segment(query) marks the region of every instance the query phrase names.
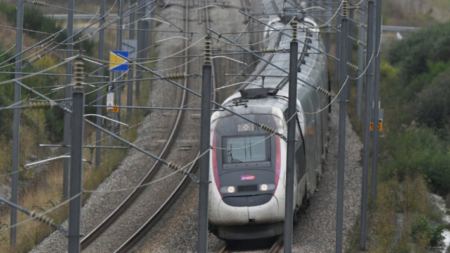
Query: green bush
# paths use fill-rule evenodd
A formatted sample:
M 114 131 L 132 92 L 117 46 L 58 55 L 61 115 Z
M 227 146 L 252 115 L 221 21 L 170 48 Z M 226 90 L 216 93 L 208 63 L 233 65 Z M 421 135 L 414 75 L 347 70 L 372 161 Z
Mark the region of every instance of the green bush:
M 450 72 L 446 71 L 434 79 L 432 83 L 424 88 L 418 96 L 412 111 L 415 119 L 420 123 L 426 126 L 437 130 L 446 127 L 450 121 L 450 85 L 447 84 L 450 82 Z
M 441 194 L 445 194 L 450 192 L 450 156 L 445 144 L 434 134 L 434 131 L 428 128 L 421 128 L 414 125 L 408 127 L 404 127 L 395 132 L 389 133 L 389 138 L 383 139 L 382 145 L 383 155 L 381 161 L 383 169 L 379 172 L 382 180 L 386 181 L 396 177 L 402 182 L 407 176 L 413 178 L 422 173 L 427 180 L 431 189 L 435 192 Z
M 24 7 L 24 28 L 26 29 L 50 33 L 54 33 L 60 31 L 63 27 L 54 20 L 46 17 L 38 10 L 34 8 Z M 53 141 L 61 141 L 63 132 L 63 124 L 64 112 L 58 108 L 45 110 L 45 114 L 47 130 L 52 133 Z M 27 79 L 22 82 L 30 87 L 36 87 L 49 86 L 61 83 L 62 79 L 54 77 L 40 75 Z M 4 135 L 8 139 L 12 138 L 12 110 L 4 110 L 0 112 L 0 135 Z M 13 103 L 14 85 L 12 84 L 0 85 L 0 107 L 7 106 Z M 15 25 L 16 21 L 16 6 L 2 2 L 0 2 L 0 15 L 3 14 Z M 55 64 L 55 62 L 49 58 L 43 58 L 34 65 L 29 66 L 23 71 L 28 72 L 35 72 Z M 91 54 L 95 43 L 91 40 L 86 40 L 81 43 L 81 47 L 86 50 L 86 54 Z M 38 40 L 41 40 L 50 35 L 35 33 L 28 33 L 28 35 Z M 61 98 L 65 92 L 62 90 L 47 96 L 52 99 L 57 98 Z M 67 38 L 67 34 L 64 30 L 59 36 L 55 38 L 55 42 L 61 42 Z M 13 75 L 1 74 L 0 80 L 9 80 L 13 78 Z M 0 57 L 0 63 L 12 56 L 11 52 Z M 14 65 L 3 69 L 3 71 L 14 71 Z M 27 90 L 22 89 L 22 98 L 25 98 L 28 94 Z M 73 39 L 76 41 L 82 36 L 80 34 Z M 0 44 L 0 55 L 4 50 Z M 74 47 L 79 48 L 79 44 Z M 11 63 L 15 62 L 12 59 Z M 38 90 L 42 92 L 44 90 Z
M 411 226 L 411 237 L 415 240 L 428 240 L 431 247 L 435 247 L 439 245 L 439 242 L 443 240 L 445 238 L 442 234 L 444 229 L 445 229 L 445 225 L 441 225 L 437 227 L 433 228 L 433 227 L 429 225 L 428 219 L 425 216 L 421 215 L 419 217 L 415 219 Z
M 409 82 L 421 74 L 429 71 L 428 61 L 439 62 L 447 62 L 450 58 L 450 23 L 441 23 L 421 30 L 413 34 L 410 38 L 401 41 L 391 48 L 388 55 L 388 58 L 391 64 L 401 66 L 402 78 L 407 82 Z

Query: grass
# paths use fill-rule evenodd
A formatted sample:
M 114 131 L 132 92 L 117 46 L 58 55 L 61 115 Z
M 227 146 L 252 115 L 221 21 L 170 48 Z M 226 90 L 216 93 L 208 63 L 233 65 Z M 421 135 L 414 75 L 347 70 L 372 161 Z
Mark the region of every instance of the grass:
M 28 179 L 29 183 L 20 190 L 19 197 L 19 204 L 27 209 L 42 212 L 50 209 L 63 202 L 62 195 L 62 183 L 63 173 L 62 169 L 63 165 L 61 161 L 50 163 L 38 173 L 30 175 L 37 175 L 34 180 Z M 17 236 L 17 243 L 15 247 L 9 247 L 9 230 L 5 229 L 0 232 L 0 252 L 27 252 L 51 233 L 53 229 L 43 224 L 36 221 L 31 221 L 19 226 Z M 99 170 L 95 166 L 84 163 L 83 170 L 83 189 L 88 190 L 93 190 L 106 178 L 114 171 L 128 152 L 127 150 L 102 150 L 102 160 Z M 68 204 L 65 205 L 52 211 L 48 216 L 53 219 L 55 223 L 60 224 L 68 217 Z M 141 97 L 137 103 L 139 105 L 144 105 L 150 91 L 150 85 L 141 85 Z M 137 128 L 131 128 L 122 133 L 122 137 L 132 142 L 137 138 Z M 142 121 L 145 114 L 143 111 L 135 111 L 130 121 L 130 125 L 135 125 Z M 8 207 L 0 213 L 0 221 L 4 224 L 9 224 L 10 216 Z M 95 131 L 90 130 L 86 130 L 86 133 L 92 133 L 84 141 L 85 144 L 92 142 L 95 138 Z M 19 222 L 30 218 L 19 211 L 18 218 Z M 87 158 L 90 157 L 90 151 L 85 149 L 83 157 Z M 83 202 L 87 199 L 90 194 L 83 194 Z M 111 145 L 122 145 L 118 142 Z M 85 125 L 85 129 L 90 127 Z

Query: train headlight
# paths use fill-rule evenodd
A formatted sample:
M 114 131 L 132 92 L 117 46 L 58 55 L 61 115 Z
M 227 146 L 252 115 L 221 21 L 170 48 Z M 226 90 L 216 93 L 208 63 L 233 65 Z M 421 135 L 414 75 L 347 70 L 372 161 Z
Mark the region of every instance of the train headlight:
M 260 186 L 260 190 L 263 191 L 267 191 L 268 189 L 268 185 L 266 184 L 261 184 Z
M 222 193 L 235 193 L 236 191 L 236 187 L 234 186 L 222 186 L 219 191 Z
M 274 190 L 276 187 L 276 185 L 271 183 L 267 184 L 260 184 L 259 186 L 259 190 L 261 191 L 265 191 Z

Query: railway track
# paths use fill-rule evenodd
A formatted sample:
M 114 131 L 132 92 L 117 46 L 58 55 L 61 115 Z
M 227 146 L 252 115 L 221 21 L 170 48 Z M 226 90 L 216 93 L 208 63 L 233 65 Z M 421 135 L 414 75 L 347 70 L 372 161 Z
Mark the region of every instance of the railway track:
M 189 184 L 191 180 L 189 176 L 185 175 L 172 191 L 170 195 L 152 216 L 137 229 L 135 233 L 123 242 L 114 252 L 126 252 L 139 242 L 163 216 L 171 207 Z M 107 218 L 87 235 L 83 238 L 81 248 L 85 249 L 96 240 L 119 219 L 144 191 L 146 187 L 138 187 L 131 193 L 128 196 Z M 170 135 L 159 156 L 166 160 L 171 150 L 175 150 L 174 145 L 182 124 L 183 124 L 183 111 L 177 111 L 176 119 Z M 152 167 L 144 178 L 139 184 L 139 186 L 152 181 L 162 167 L 160 162 L 155 162 Z M 189 2 L 186 1 L 184 19 L 184 31 L 189 31 L 189 13 L 190 11 Z M 187 92 L 183 90 L 183 93 L 179 102 L 180 108 L 189 103 Z M 184 73 L 190 73 L 188 61 L 189 50 L 185 50 Z M 187 171 L 194 174 L 197 167 L 197 163 L 193 163 Z M 209 26 L 209 17 L 208 8 L 205 8 L 206 26 Z M 186 40 L 184 43 L 184 48 L 190 48 L 190 41 Z M 184 86 L 189 88 L 189 80 L 185 78 Z
M 155 161 L 151 168 L 138 185 L 113 212 L 88 234 L 81 240 L 81 249 L 85 249 L 105 232 L 109 228 L 111 227 L 118 218 L 126 212 L 126 211 L 140 195 L 144 192 L 145 187 L 140 187 L 152 181 L 162 167 L 162 162 Z M 169 155 L 170 151 L 174 149 L 174 145 L 182 124 L 183 112 L 185 111 L 176 111 L 176 118 L 169 136 L 166 142 L 158 156 L 166 159 Z M 150 226 L 158 220 L 163 212 L 173 203 L 173 199 L 175 199 L 177 190 L 175 190 L 170 196 L 170 197 L 157 211 L 149 220 L 146 227 Z M 133 236 L 122 244 L 116 252 L 124 252 L 131 243 L 135 242 L 136 238 L 139 238 L 137 231 Z M 184 89 L 178 103 L 180 108 L 186 104 L 187 98 L 187 93 Z M 189 181 L 186 175 L 180 184 L 175 188 L 179 191 L 188 185 Z M 184 65 L 185 67 L 184 72 L 189 73 L 187 64 L 188 58 L 186 56 Z M 185 20 L 188 20 L 189 7 L 186 5 L 186 15 Z M 188 87 L 188 78 L 183 82 L 184 87 Z M 185 31 L 189 30 L 188 23 L 190 22 L 185 22 Z M 194 163 L 189 169 L 191 172 L 195 167 Z M 184 46 L 189 47 L 189 41 L 186 41 Z M 184 56 L 188 55 L 188 51 L 186 51 Z M 141 227 L 139 231 L 143 228 Z
M 191 179 L 186 174 L 183 178 L 176 188 L 175 188 L 170 196 L 166 201 L 154 215 L 149 219 L 124 243 L 114 252 L 118 253 L 123 253 L 127 252 L 133 248 L 157 223 L 172 206 L 176 202 L 180 196 L 190 183 Z M 185 31 L 188 31 L 189 25 L 189 4 L 186 4 L 185 11 Z M 209 27 L 209 13 L 208 8 L 205 8 L 205 30 L 206 32 L 206 27 Z M 194 162 L 188 171 L 193 174 L 198 166 L 198 162 Z M 189 73 L 189 67 L 186 63 L 186 73 Z M 184 55 L 188 56 L 189 50 L 186 50 Z M 216 81 L 213 81 L 213 91 L 215 87 Z M 214 72 L 214 64 L 212 67 Z M 198 152 L 197 158 L 200 154 Z M 187 47 L 190 45 L 184 45 Z M 213 100 L 215 97 L 213 94 Z
M 114 252 L 123 253 L 127 252 L 135 246 L 157 223 L 172 206 L 187 187 L 191 180 L 189 176 L 185 175 L 181 181 L 173 191 L 170 196 L 156 212 L 129 238 Z M 185 11 L 185 31 L 189 31 L 189 4 L 186 4 Z M 198 166 L 198 162 L 196 162 L 190 166 L 188 170 L 189 173 L 194 173 Z M 185 66 L 185 73 L 189 73 L 189 65 L 187 64 Z M 189 41 L 185 41 L 185 47 L 189 47 Z M 189 50 L 185 50 L 185 56 L 189 55 Z M 186 56 L 185 63 L 187 63 L 188 59 Z
M 140 242 L 140 241 L 158 222 L 170 209 L 187 187 L 192 179 L 186 174 L 172 190 L 169 196 L 153 214 L 130 236 L 125 240 L 121 244 L 114 252 L 127 252 Z M 112 226 L 117 219 L 122 216 L 133 203 L 144 191 L 146 187 L 140 187 L 135 190 L 99 225 L 82 240 L 82 249 L 86 249 L 89 245 L 102 235 L 108 228 Z M 174 149 L 174 144 L 179 133 L 184 117 L 186 121 L 188 117 L 183 116 L 183 111 L 177 111 L 175 123 L 166 144 L 160 153 L 160 157 L 166 159 Z M 152 181 L 162 166 L 160 162 L 155 162 L 145 177 L 138 185 L 142 185 Z M 186 1 L 184 8 L 184 31 L 189 31 L 189 23 L 190 4 L 195 2 Z M 184 72 L 191 73 L 190 66 L 188 63 L 188 55 L 198 53 L 194 48 L 185 51 Z M 198 98 L 187 99 L 194 96 L 188 94 L 183 89 L 183 94 L 179 102 L 180 108 L 189 103 L 189 100 L 197 100 Z M 207 27 L 210 27 L 210 19 L 209 8 L 203 8 L 205 20 L 204 24 L 205 34 L 207 33 Z M 189 173 L 194 173 L 198 166 L 196 162 L 188 168 Z M 241 4 L 244 10 L 246 10 L 247 0 L 241 0 Z M 208 1 L 200 1 L 197 3 L 205 5 L 203 7 L 209 6 Z M 190 41 L 185 40 L 184 48 L 190 48 Z M 213 83 L 213 92 L 215 89 L 217 80 L 214 74 Z M 189 88 L 189 81 L 186 79 L 183 85 Z M 213 100 L 217 99 L 214 91 Z M 214 63 L 213 65 L 213 73 L 215 74 Z

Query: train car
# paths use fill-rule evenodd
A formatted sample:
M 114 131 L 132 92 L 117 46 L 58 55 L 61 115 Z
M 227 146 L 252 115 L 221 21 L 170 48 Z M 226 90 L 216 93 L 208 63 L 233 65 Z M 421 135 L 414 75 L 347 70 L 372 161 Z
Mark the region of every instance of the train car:
M 285 209 L 285 195 L 287 142 L 277 135 L 272 134 L 237 116 L 225 111 L 216 111 L 211 117 L 211 144 L 213 148 L 210 155 L 209 220 L 209 228 L 217 237 L 227 240 L 235 240 L 265 238 L 283 234 Z M 288 102 L 288 83 L 287 74 L 269 64 L 260 63 L 253 74 L 258 75 L 224 101 L 223 105 L 252 120 L 267 125 L 287 137 L 287 122 L 294 119 L 296 123 L 294 212 L 297 216 L 300 209 L 316 191 L 318 183 L 323 171 L 322 165 L 325 157 L 328 129 L 328 112 L 329 96 L 299 81 L 297 85 L 297 112 L 294 118 L 287 118 Z M 326 91 L 330 89 L 327 61 L 326 56 L 313 48 L 325 50 L 321 42 L 319 30 L 313 20 L 302 18 L 298 25 L 298 39 L 308 44 L 299 43 L 299 53 L 298 78 Z M 264 34 L 267 48 L 286 49 L 287 53 L 276 53 L 265 58 L 273 63 L 289 72 L 289 49 L 292 38 L 271 29 Z M 284 28 L 285 34 L 292 34 L 290 23 L 293 16 L 271 20 L 271 25 L 279 29 Z

